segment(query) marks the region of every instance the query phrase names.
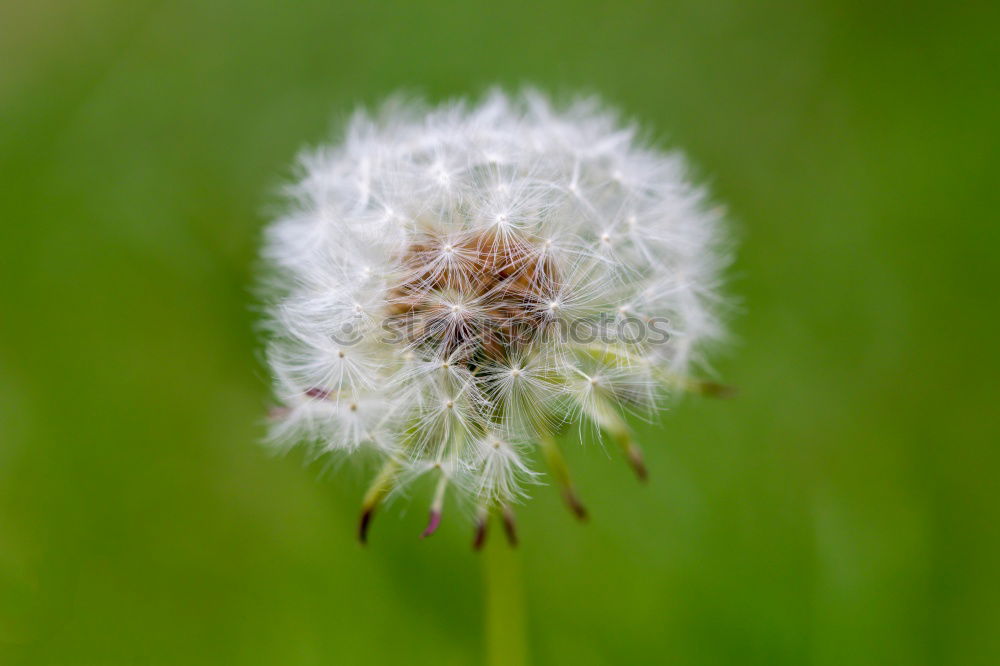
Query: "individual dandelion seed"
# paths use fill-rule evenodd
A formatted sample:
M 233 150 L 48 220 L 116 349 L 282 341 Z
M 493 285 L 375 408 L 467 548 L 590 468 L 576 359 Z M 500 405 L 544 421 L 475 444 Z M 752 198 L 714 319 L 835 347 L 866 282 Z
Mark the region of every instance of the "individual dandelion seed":
M 559 108 L 536 91 L 513 96 L 494 91 L 478 103 L 453 102 L 436 108 L 395 100 L 373 115 L 356 113 L 341 142 L 303 155 L 299 182 L 289 188 L 290 211 L 267 228 L 263 254 L 268 266 L 269 358 L 280 408 L 275 410 L 271 439 L 278 444 L 308 443 L 318 452 L 374 452 L 384 463 L 364 499 L 359 534 L 364 542 L 373 512 L 388 495 L 424 476 L 433 477 L 434 493 L 425 537 L 437 530 L 449 492 L 472 499 L 476 510 L 476 544 L 481 546 L 490 514 L 500 515 L 511 543 L 516 539 L 512 506 L 538 478 L 535 450 L 544 458 L 569 507 L 581 518 L 587 516 L 555 439 L 559 431 L 587 423 L 619 446 L 641 479 L 647 476 L 642 454 L 630 434 L 624 414 L 653 412 L 671 392 L 724 393 L 722 386 L 690 377 L 708 342 L 721 338 L 719 283 L 726 259 L 721 211 L 708 205 L 705 192 L 688 181 L 683 156 L 651 149 L 637 139 L 637 130 L 591 99 Z

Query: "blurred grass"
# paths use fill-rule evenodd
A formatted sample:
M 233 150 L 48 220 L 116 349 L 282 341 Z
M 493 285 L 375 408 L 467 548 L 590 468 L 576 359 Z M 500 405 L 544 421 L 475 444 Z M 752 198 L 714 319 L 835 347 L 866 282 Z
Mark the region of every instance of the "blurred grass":
M 479 91 L 494 82 L 597 91 L 646 124 L 665 144 L 683 146 L 737 220 L 743 241 L 731 288 L 746 304 L 734 325 L 741 342 L 718 362 L 720 375 L 742 388 L 736 401 L 683 400 L 656 426 L 639 427 L 653 477 L 649 487 L 636 486 L 622 462 L 591 445 L 568 452 L 593 521 L 577 526 L 546 487 L 521 512 L 532 648 L 537 664 L 993 664 L 998 659 L 997 401 L 998 155 L 998 13 L 996 4 L 818 2 L 474 3 L 56 2 L 0 4 L 0 532 L 0 662 L 41 664 L 474 663 L 481 653 L 479 561 L 468 549 L 469 526 L 453 514 L 433 540 L 419 541 L 423 505 L 398 505 L 378 518 L 367 551 L 354 543 L 354 519 L 365 476 L 350 465 L 326 474 L 294 457 L 272 460 L 256 446 L 267 396 L 249 295 L 259 228 L 298 147 L 327 138 L 332 120 L 401 87 L 439 98 Z

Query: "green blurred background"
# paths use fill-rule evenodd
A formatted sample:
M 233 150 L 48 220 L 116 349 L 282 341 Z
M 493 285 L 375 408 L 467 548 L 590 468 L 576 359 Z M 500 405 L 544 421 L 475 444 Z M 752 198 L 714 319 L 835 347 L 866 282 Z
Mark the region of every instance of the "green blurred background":
M 653 481 L 640 487 L 622 461 L 591 444 L 568 451 L 593 520 L 577 525 L 548 486 L 520 511 L 531 650 L 535 664 L 996 664 L 1000 650 L 998 502 L 998 194 L 1000 19 L 996 3 L 814 2 L 473 2 L 312 3 L 3 0 L 0 14 L 0 664 L 472 664 L 482 653 L 480 559 L 469 550 L 469 524 L 453 512 L 435 538 L 420 542 L 425 496 L 380 515 L 367 550 L 356 544 L 354 523 L 367 472 L 346 464 L 330 470 L 296 456 L 274 459 L 258 446 L 268 394 L 250 295 L 260 229 L 299 147 L 327 139 L 337 119 L 402 87 L 437 99 L 530 82 L 555 91 L 595 90 L 650 128 L 663 144 L 683 147 L 733 215 L 742 243 L 730 285 L 745 310 L 733 323 L 738 342 L 717 359 L 720 375 L 742 389 L 736 401 L 683 400 L 656 426 L 640 426 Z

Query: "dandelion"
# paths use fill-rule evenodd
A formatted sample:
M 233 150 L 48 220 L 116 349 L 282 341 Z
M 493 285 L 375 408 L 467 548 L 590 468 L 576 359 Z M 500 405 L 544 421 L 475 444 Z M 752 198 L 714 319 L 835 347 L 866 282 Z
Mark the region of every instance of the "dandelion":
M 476 545 L 482 545 L 489 515 L 499 515 L 512 542 L 515 538 L 513 506 L 540 477 L 540 457 L 575 515 L 587 516 L 556 440 L 561 430 L 590 428 L 620 448 L 641 479 L 647 477 L 642 455 L 627 426 L 627 414 L 649 415 L 676 391 L 722 392 L 720 385 L 691 378 L 708 343 L 723 336 L 718 288 L 725 258 L 721 211 L 708 205 L 705 192 L 687 180 L 684 157 L 644 146 L 633 127 L 589 99 L 560 108 L 533 91 L 514 98 L 496 91 L 475 104 L 457 102 L 430 109 L 409 102 L 390 102 L 374 115 L 359 113 L 350 121 L 343 141 L 302 156 L 300 181 L 289 189 L 290 210 L 267 229 L 263 253 L 268 265 L 269 357 L 278 402 L 270 438 L 278 445 L 309 444 L 316 452 L 373 453 L 383 464 L 363 500 L 359 534 L 364 542 L 373 513 L 388 496 L 425 476 L 435 487 L 425 537 L 438 529 L 448 497 L 470 499 L 476 518 Z

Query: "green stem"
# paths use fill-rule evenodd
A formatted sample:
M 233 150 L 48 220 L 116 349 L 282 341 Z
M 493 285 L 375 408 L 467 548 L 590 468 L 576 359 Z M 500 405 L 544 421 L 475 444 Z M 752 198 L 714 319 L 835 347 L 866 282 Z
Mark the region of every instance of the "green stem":
M 527 662 L 527 644 L 524 611 L 524 596 L 521 575 L 521 563 L 516 549 L 510 547 L 497 534 L 485 544 L 483 576 L 484 576 L 485 640 L 488 666 L 524 666 Z

